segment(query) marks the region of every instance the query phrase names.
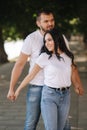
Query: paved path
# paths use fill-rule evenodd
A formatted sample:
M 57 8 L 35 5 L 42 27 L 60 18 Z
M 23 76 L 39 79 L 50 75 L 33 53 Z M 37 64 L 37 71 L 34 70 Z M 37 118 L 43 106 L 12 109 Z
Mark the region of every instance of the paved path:
M 25 101 L 27 88 L 22 91 L 21 94 L 16 102 L 13 103 L 7 100 L 6 96 L 8 91 L 9 85 L 9 83 L 11 71 L 14 65 L 14 62 L 12 62 L 0 66 L 0 130 L 23 130 L 25 117 L 26 103 Z M 87 130 L 87 52 L 83 45 L 76 42 L 72 42 L 70 45 L 73 52 L 74 52 L 76 61 L 78 65 L 81 78 L 84 86 L 85 92 L 84 96 L 82 97 L 78 97 L 75 93 L 73 89 L 73 87 L 71 87 L 71 106 L 70 113 L 69 117 L 72 128 L 72 130 Z M 43 124 L 42 117 L 39 122 L 37 130 L 44 130 L 44 126 Z M 28 66 L 26 65 L 23 73 L 20 79 L 18 85 L 20 82 L 23 78 L 27 72 Z

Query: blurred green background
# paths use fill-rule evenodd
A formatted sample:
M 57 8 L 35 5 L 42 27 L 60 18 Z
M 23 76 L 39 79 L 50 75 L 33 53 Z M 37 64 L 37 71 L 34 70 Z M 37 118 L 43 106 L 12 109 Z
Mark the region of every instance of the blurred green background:
M 80 0 L 82 1 L 76 0 L 40 0 L 42 1 L 36 0 L 1 0 L 0 3 L 0 63 L 3 63 L 8 62 L 8 57 L 5 51 L 4 47 L 4 43 L 7 41 L 22 39 L 24 39 L 30 32 L 34 31 L 37 27 L 35 23 L 35 19 L 37 10 L 45 7 L 51 9 L 55 15 L 56 25 L 66 36 L 70 41 L 71 35 L 79 35 L 83 36 L 83 40 L 85 45 L 87 44 L 87 6 L 87 1 L 85 0 Z

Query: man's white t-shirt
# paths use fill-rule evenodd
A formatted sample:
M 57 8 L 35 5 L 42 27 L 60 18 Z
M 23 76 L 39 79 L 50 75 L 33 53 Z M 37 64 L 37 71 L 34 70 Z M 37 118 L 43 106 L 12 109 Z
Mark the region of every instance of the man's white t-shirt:
M 36 30 L 36 31 L 28 35 L 24 41 L 23 46 L 21 52 L 27 55 L 30 55 L 30 63 L 29 61 L 30 65 L 29 72 L 31 71 L 40 53 L 41 48 L 43 45 L 43 37 L 39 30 Z M 43 85 L 44 83 L 44 77 L 43 70 L 41 70 L 30 83 L 30 84 L 39 85 Z
M 37 60 L 36 63 L 37 64 L 44 70 L 44 84 L 53 88 L 57 88 L 66 87 L 71 85 L 71 65 L 72 63 L 70 58 L 64 53 L 63 53 L 59 56 L 63 57 L 59 60 L 54 53 L 50 59 L 49 60 L 49 55 L 45 53 L 42 53 Z

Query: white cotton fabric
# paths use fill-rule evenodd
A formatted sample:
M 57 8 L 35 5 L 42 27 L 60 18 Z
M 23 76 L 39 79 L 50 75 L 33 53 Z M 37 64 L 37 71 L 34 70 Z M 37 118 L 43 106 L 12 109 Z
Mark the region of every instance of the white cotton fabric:
M 31 71 L 36 61 L 39 56 L 40 51 L 42 46 L 43 46 L 43 37 L 39 30 L 37 30 L 27 36 L 25 40 L 24 41 L 21 52 L 25 54 L 30 56 L 30 59 L 29 63 L 30 67 L 29 68 L 29 73 Z M 39 85 L 44 85 L 44 75 L 43 70 L 41 70 L 30 83 L 30 84 Z
M 53 88 L 57 88 L 66 87 L 71 85 L 71 63 L 72 65 L 71 60 L 66 54 L 62 53 L 61 56 L 62 57 L 64 58 L 60 60 L 59 61 L 54 53 L 50 59 L 49 60 L 49 55 L 45 54 L 47 53 L 42 53 L 37 60 L 36 63 L 37 64 L 42 68 L 43 68 L 44 72 L 44 84 Z
M 64 34 L 63 33 L 63 37 L 65 41 L 67 47 L 70 51 L 69 42 L 66 38 Z
M 27 55 L 30 55 L 30 64 L 29 73 L 31 71 L 35 63 L 35 62 L 37 59 L 40 53 L 41 48 L 43 44 L 43 37 L 40 32 L 39 30 L 36 31 L 27 36 L 25 40 L 24 41 L 23 46 L 21 52 Z M 44 84 L 43 80 L 44 82 L 44 77 L 43 70 L 41 70 L 30 83 L 31 84 L 39 85 L 43 85 Z

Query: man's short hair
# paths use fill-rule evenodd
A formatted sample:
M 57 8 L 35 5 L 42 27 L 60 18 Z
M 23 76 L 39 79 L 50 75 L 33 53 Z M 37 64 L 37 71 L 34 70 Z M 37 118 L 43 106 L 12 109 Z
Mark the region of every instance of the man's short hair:
M 53 14 L 54 17 L 54 15 L 51 9 L 46 8 L 42 8 L 36 12 L 36 20 L 39 20 L 42 13 L 47 14 L 45 15 Z

